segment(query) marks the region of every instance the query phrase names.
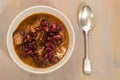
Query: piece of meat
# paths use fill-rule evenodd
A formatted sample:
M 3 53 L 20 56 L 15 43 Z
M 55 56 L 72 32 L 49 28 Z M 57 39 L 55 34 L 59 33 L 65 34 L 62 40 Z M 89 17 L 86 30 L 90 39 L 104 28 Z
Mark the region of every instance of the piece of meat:
M 16 32 L 13 37 L 14 39 L 15 45 L 19 45 L 22 44 L 23 40 L 23 39 L 22 35 L 18 32 Z
M 56 55 L 58 58 L 62 58 L 66 51 L 66 49 L 63 45 L 63 47 L 60 48 L 60 47 L 57 48 Z
M 66 40 L 65 35 L 61 30 L 59 33 L 62 37 L 62 40 L 58 42 L 58 43 L 60 47 L 66 44 Z M 59 44 L 59 42 L 60 42 L 60 43 Z
M 40 33 L 37 33 L 37 35 L 35 39 L 37 40 L 35 41 L 40 40 L 40 38 L 42 34 L 42 32 L 38 32 Z
M 30 27 L 31 32 L 36 32 L 36 28 L 40 26 L 40 22 L 41 23 L 39 19 L 37 19 Z
M 61 30 L 59 33 L 62 37 L 63 38 L 64 38 L 64 34 Z
M 33 32 L 35 32 L 36 31 L 34 26 L 32 24 L 30 27 L 30 31 Z
M 40 23 L 40 19 L 37 19 L 33 24 L 34 27 L 39 27 L 41 22 Z
M 43 46 L 39 46 L 37 49 L 38 55 L 41 56 L 43 52 L 45 47 Z
M 30 30 L 31 25 L 27 25 L 25 31 L 27 34 Z

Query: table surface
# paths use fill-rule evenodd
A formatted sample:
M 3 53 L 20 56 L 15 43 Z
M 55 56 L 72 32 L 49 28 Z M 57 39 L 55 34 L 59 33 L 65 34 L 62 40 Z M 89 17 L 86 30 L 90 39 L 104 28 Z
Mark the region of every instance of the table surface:
M 0 0 L 0 80 L 120 80 L 120 30 L 120 0 L 87 0 L 87 2 L 92 8 L 95 15 L 95 22 L 94 29 L 90 32 L 89 37 L 89 52 L 91 63 L 92 68 L 92 72 L 91 75 L 84 75 L 83 72 L 83 68 L 84 48 L 84 38 L 83 33 L 81 29 L 77 24 L 77 14 L 80 4 L 83 0 Z M 15 16 L 23 10 L 27 8 L 32 6 L 36 6 L 37 5 L 44 5 L 51 6 L 59 10 L 65 14 L 70 20 L 76 32 L 75 31 L 76 37 L 76 43 L 74 51 L 71 57 L 67 63 L 64 66 L 57 70 L 51 73 L 45 74 L 39 75 L 41 74 L 33 74 L 25 71 L 18 67 L 13 61 L 9 55 L 6 44 L 6 36 L 9 26 L 11 22 L 15 17 Z

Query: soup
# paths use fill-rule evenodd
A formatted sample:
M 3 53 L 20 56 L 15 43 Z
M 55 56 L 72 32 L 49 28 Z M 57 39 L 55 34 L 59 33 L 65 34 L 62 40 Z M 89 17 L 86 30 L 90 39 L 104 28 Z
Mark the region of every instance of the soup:
M 37 13 L 39 14 L 34 14 L 30 16 L 29 16 L 22 21 L 18 26 L 16 30 L 15 30 L 13 34 L 14 48 L 16 52 L 16 53 L 21 60 L 25 63 L 33 67 L 40 68 L 45 68 L 53 65 L 59 62 L 64 56 L 65 55 L 69 45 L 69 37 L 68 32 L 64 24 L 61 20 L 54 16 L 49 14 L 43 13 Z

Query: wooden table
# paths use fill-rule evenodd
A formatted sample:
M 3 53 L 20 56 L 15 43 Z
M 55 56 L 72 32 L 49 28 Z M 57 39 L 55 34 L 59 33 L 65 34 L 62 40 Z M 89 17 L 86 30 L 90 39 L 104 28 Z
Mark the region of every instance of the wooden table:
M 84 76 L 82 67 L 83 63 L 84 51 L 84 39 L 82 30 L 78 27 L 77 22 L 77 14 L 79 6 L 81 2 L 81 0 L 0 0 L 0 80 L 120 80 L 120 0 L 87 0 L 87 2 L 92 8 L 94 12 L 95 16 L 95 24 L 94 29 L 90 32 L 89 37 L 89 53 L 92 67 L 92 71 L 91 75 L 85 75 Z M 36 5 L 44 5 L 51 6 L 59 10 L 65 14 L 70 20 L 76 32 L 76 42 L 75 49 L 70 59 L 69 60 L 63 67 L 56 71 L 51 73 L 40 75 L 27 72 L 18 67 L 13 61 L 9 55 L 6 44 L 6 37 L 7 31 L 11 22 L 15 17 L 15 16 L 23 10 L 27 8 Z

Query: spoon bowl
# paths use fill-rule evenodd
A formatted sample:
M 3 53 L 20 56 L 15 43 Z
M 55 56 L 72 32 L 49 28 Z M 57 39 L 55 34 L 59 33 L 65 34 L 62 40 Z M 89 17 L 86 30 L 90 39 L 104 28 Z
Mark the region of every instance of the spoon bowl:
M 78 22 L 80 26 L 81 26 L 84 31 L 88 31 L 92 29 L 93 27 L 93 17 L 94 17 L 91 9 L 87 4 L 83 4 L 80 9 L 78 17 L 78 21 L 80 22 Z

